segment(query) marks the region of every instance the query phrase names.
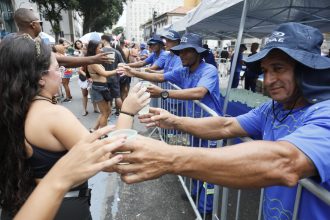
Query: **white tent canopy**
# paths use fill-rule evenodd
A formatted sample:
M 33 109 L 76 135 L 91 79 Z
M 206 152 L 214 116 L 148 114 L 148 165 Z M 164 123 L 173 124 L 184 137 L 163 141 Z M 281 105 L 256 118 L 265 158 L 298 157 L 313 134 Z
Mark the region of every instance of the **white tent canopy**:
M 244 34 L 245 37 L 263 37 L 271 32 L 272 29 L 279 24 L 292 21 L 302 23 L 319 28 L 322 32 L 326 32 L 330 31 L 330 0 L 247 0 L 247 14 L 245 23 Z M 235 38 L 237 35 L 240 23 L 244 1 L 245 0 L 210 0 L 206 1 L 203 1 L 195 10 L 188 14 L 182 19 L 172 25 L 172 28 L 176 30 L 181 31 L 183 23 L 181 21 L 187 21 L 185 25 L 187 31 L 201 34 L 203 36 L 216 39 Z

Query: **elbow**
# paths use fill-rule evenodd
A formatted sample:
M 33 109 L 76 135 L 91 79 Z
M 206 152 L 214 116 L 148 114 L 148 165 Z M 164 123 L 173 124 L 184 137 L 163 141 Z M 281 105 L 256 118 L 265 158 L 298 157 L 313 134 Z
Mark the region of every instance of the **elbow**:
M 274 167 L 274 174 L 276 178 L 280 185 L 291 187 L 295 186 L 302 177 L 301 166 L 302 166 L 301 161 L 301 155 L 294 150 L 286 149 L 280 157 L 274 164 L 276 164 L 276 167 Z
M 203 99 L 207 92 L 207 90 L 205 93 L 205 89 L 202 88 L 198 90 L 193 93 L 193 99 L 195 100 L 199 100 Z

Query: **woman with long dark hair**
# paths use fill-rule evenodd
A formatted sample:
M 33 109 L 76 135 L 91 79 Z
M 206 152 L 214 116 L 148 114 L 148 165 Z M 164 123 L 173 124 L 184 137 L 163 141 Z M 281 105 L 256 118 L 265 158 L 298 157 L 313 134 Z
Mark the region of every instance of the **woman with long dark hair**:
M 0 207 L 2 211 L 1 219 L 11 219 L 26 199 L 33 189 L 41 180 L 58 160 L 64 155 L 77 143 L 88 135 L 88 131 L 70 111 L 64 107 L 56 104 L 54 97 L 61 82 L 61 77 L 55 55 L 51 53 L 50 48 L 46 45 L 33 40 L 28 34 L 4 39 L 0 44 L 0 144 L 0 159 L 1 163 L 0 174 Z M 87 182 L 85 182 L 67 192 L 55 219 L 91 219 L 89 208 L 90 194 Z M 123 103 L 123 109 L 128 115 L 119 115 L 117 127 L 122 128 L 131 126 L 132 120 L 129 115 L 133 115 L 148 102 L 148 97 L 142 95 L 143 89 L 136 88 L 135 94 L 131 93 L 130 100 Z
M 98 64 L 87 65 L 87 70 L 93 82 L 92 87 L 90 93 L 92 101 L 96 103 L 100 111 L 100 114 L 94 126 L 90 131 L 96 130 L 107 125 L 109 114 L 110 116 L 111 110 L 109 107 L 108 101 L 112 100 L 112 99 L 107 83 L 107 79 L 106 77 L 117 74 L 117 70 L 106 71 L 102 64 Z M 102 52 L 101 50 L 102 46 L 101 42 L 92 40 L 88 43 L 86 56 L 93 56 Z

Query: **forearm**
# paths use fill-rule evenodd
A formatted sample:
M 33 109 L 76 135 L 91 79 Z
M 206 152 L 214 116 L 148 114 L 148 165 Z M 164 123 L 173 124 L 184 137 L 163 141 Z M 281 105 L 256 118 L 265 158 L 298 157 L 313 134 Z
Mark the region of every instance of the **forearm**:
M 56 177 L 54 181 L 49 175 L 46 175 L 42 181 L 38 185 L 28 199 L 21 208 L 17 214 L 14 219 L 17 220 L 33 219 L 35 220 L 50 219 L 54 218 L 65 194 L 69 188 L 63 187 L 63 184 L 57 184 Z
M 127 65 L 134 68 L 138 68 L 143 66 L 147 64 L 144 63 L 144 61 L 141 61 L 133 63 L 128 63 Z
M 204 181 L 217 184 L 223 186 L 238 188 L 248 188 L 263 187 L 273 185 L 279 185 L 294 186 L 299 179 L 312 175 L 315 171 L 313 167 L 304 155 L 292 145 L 287 142 L 254 141 L 231 146 L 213 149 L 190 148 L 180 147 L 173 149 L 176 153 L 172 157 L 173 163 L 173 168 L 170 172 L 198 179 Z
M 169 94 L 169 98 L 185 100 L 198 100 L 202 99 L 205 95 L 207 91 L 203 91 L 205 90 L 202 88 L 189 88 L 191 89 L 173 90 L 168 90 Z
M 71 67 L 80 67 L 80 66 L 93 64 L 93 59 L 90 57 L 78 57 L 60 56 L 56 56 L 57 60 L 60 66 Z
M 240 126 L 235 118 L 225 117 L 208 117 L 202 118 L 180 117 L 176 117 L 173 123 L 173 125 L 176 130 L 180 130 L 201 138 L 206 139 L 222 139 L 236 137 L 243 137 L 248 135 Z
M 120 114 L 117 121 L 116 125 L 116 129 L 131 129 L 133 124 L 133 121 L 134 117 L 132 116 L 127 115 L 122 113 L 120 113 Z
M 164 82 L 164 76 L 163 74 L 151 73 L 140 72 L 133 69 L 131 71 L 133 72 L 135 77 L 149 81 L 154 82 Z

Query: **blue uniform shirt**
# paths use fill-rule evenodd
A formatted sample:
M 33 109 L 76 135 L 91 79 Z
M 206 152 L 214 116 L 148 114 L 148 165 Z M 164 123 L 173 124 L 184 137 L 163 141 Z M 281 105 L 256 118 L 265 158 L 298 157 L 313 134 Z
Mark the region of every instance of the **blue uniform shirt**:
M 293 144 L 304 153 L 314 164 L 318 172 L 319 176 L 314 179 L 323 187 L 330 191 L 330 99 L 316 104 L 294 109 L 286 119 L 281 123 L 274 119 L 271 102 L 268 102 L 244 115 L 237 116 L 238 121 L 244 130 L 250 135 L 258 139 L 274 141 L 287 141 Z M 265 192 L 263 200 L 263 213 L 264 219 L 292 219 L 292 218 L 297 187 L 274 186 L 265 188 Z M 320 219 L 324 220 L 330 218 L 330 208 L 322 202 L 307 190 L 303 188 L 298 215 L 298 219 L 303 220 Z M 280 104 L 275 103 L 275 113 L 280 120 L 288 114 L 290 110 L 284 110 Z
M 156 64 L 159 68 L 164 70 L 164 74 L 166 72 L 172 71 L 170 70 L 175 69 L 181 67 L 182 67 L 182 63 L 180 57 L 172 53 L 168 53 L 164 62 L 161 60 L 160 59 L 155 62 L 155 66 Z
M 167 52 L 163 50 L 162 49 L 157 57 L 157 54 L 153 52 L 149 57 L 144 60 L 144 62 L 148 63 L 146 64 L 150 64 L 153 65 L 158 59 L 161 63 L 165 62 L 166 57 L 168 53 L 169 52 Z
M 169 72 L 164 72 L 164 79 L 179 86 L 180 88 L 185 89 L 189 88 L 202 87 L 207 88 L 208 92 L 200 101 L 216 112 L 220 115 L 222 114 L 222 110 L 220 101 L 219 80 L 218 73 L 217 69 L 213 66 L 202 61 L 194 72 L 190 73 L 188 67 L 183 67 L 175 69 Z M 192 116 L 194 112 L 196 117 L 201 117 L 201 110 L 199 106 L 195 106 L 195 110 L 193 113 L 193 109 L 191 106 L 193 102 L 189 102 L 187 108 L 188 112 L 188 116 Z M 207 116 L 206 114 L 203 116 Z

